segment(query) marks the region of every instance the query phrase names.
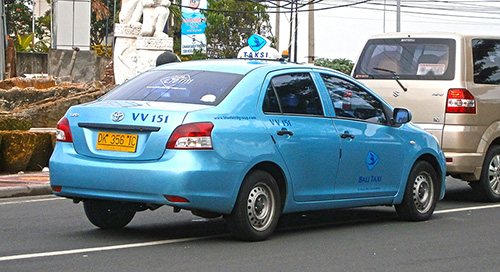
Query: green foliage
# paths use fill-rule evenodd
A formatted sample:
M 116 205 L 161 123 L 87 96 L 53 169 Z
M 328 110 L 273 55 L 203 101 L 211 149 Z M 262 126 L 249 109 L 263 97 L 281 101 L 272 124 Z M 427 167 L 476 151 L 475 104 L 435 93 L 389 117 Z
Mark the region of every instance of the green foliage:
M 32 52 L 39 53 L 45 53 L 49 52 L 50 48 L 50 38 L 45 38 L 47 39 L 37 41 L 34 45 L 32 49 Z
M 314 61 L 314 65 L 330 68 L 341 72 L 350 75 L 353 68 L 354 64 L 351 60 L 343 58 L 332 59 L 324 58 L 319 58 Z
M 192 55 L 180 56 L 181 61 L 199 60 L 202 60 L 207 59 L 207 55 L 202 52 L 202 50 L 193 49 L 193 53 Z
M 106 34 L 106 30 L 111 34 L 113 27 L 114 23 L 117 18 L 116 14 L 110 14 L 110 10 L 113 10 L 114 1 L 110 1 L 108 6 L 106 0 L 96 0 L 92 2 L 91 22 L 90 41 L 91 46 L 99 45 L 104 41 Z M 116 3 L 119 4 L 119 1 Z
M 32 13 L 31 8 L 33 4 L 33 0 L 15 0 L 14 2 L 6 5 L 7 29 L 8 34 L 16 39 L 16 51 L 21 52 L 48 52 L 50 41 L 50 11 L 47 11 L 44 15 L 37 18 L 34 25 L 35 28 L 33 30 Z M 35 37 L 38 41 L 34 43 Z
M 35 37 L 38 39 L 43 40 L 48 39 L 50 38 L 51 24 L 51 19 L 50 10 L 47 10 L 44 15 L 37 18 L 36 17 L 35 26 Z
M 15 44 L 15 48 L 17 52 L 27 52 L 44 53 L 49 51 L 49 46 L 47 45 L 51 42 L 48 39 L 44 40 L 40 40 L 35 43 L 34 42 L 34 33 L 30 33 L 32 34 L 19 35 L 18 33 L 17 38 Z
M 110 45 L 107 46 L 102 44 L 98 44 L 100 45 L 94 45 L 90 47 L 97 52 L 97 56 L 103 57 L 101 56 L 110 57 L 112 56 L 112 46 Z
M 10 4 L 6 4 L 5 8 L 7 25 L 7 30 L 8 34 L 12 36 L 23 35 L 34 32 L 32 30 L 32 16 L 31 9 L 27 6 L 33 6 L 33 0 L 16 0 Z
M 15 45 L 17 53 L 18 52 L 30 52 L 32 51 L 32 47 L 31 46 L 34 39 L 34 35 L 32 32 L 31 34 L 27 34 L 23 35 L 17 34 L 17 39 Z
M 269 15 L 265 12 L 267 8 L 263 5 L 249 1 L 223 0 L 225 1 L 212 0 L 208 0 L 208 4 L 211 10 L 217 10 L 218 12 L 206 11 L 202 11 L 207 19 L 207 26 L 205 30 L 207 41 L 207 54 L 209 58 L 236 58 L 239 50 L 246 45 L 248 37 L 254 33 L 264 36 L 270 40 L 274 41 L 269 20 Z M 221 10 L 229 12 L 220 12 Z

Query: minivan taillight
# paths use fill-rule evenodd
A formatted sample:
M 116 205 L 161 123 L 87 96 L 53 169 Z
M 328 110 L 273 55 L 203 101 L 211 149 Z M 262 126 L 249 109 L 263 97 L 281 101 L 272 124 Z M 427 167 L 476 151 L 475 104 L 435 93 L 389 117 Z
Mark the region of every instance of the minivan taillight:
M 211 137 L 212 130 L 214 126 L 213 123 L 208 122 L 204 123 L 193 123 L 182 125 L 176 128 L 170 137 L 167 144 L 167 149 L 213 149 Z
M 469 113 L 476 114 L 476 107 L 475 100 L 471 93 L 466 89 L 449 89 L 447 98 L 447 102 L 446 113 Z
M 57 124 L 56 136 L 56 140 L 58 141 L 67 142 L 73 142 L 72 135 L 69 123 L 67 118 L 64 117 L 60 119 Z

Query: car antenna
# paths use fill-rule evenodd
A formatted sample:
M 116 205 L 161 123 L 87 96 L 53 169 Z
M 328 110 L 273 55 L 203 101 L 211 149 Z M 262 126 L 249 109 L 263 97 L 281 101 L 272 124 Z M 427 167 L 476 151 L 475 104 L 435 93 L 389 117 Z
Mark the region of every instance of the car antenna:
M 396 81 L 403 90 L 403 91 L 407 92 L 407 88 L 399 81 L 399 77 L 396 73 L 396 72 L 391 70 L 377 67 L 373 67 L 374 70 L 390 73 L 393 75 L 393 79 L 397 80 Z

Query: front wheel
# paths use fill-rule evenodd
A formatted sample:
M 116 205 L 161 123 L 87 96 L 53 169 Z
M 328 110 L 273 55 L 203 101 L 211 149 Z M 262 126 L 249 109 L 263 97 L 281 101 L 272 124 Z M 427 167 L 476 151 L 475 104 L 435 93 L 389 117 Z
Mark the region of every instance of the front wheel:
M 488 151 L 485 158 L 482 169 L 481 176 L 479 182 L 475 182 L 471 183 L 472 187 L 477 195 L 483 199 L 487 201 L 496 202 L 500 201 L 500 146 L 492 146 Z
M 90 222 L 96 226 L 103 229 L 116 229 L 121 228 L 127 225 L 134 217 L 136 212 L 127 208 L 123 203 L 115 201 L 99 200 L 90 199 L 84 201 L 84 207 L 85 213 Z
M 400 218 L 410 221 L 421 221 L 429 219 L 434 211 L 438 198 L 439 198 L 440 188 L 436 172 L 432 165 L 425 161 L 419 161 L 413 166 L 408 179 L 402 203 L 395 206 L 397 212 Z
M 281 213 L 281 201 L 278 187 L 273 176 L 267 172 L 260 170 L 256 170 L 249 173 L 244 180 L 232 213 L 226 217 L 229 229 L 234 236 L 242 240 L 251 241 L 259 241 L 267 239 L 272 233 L 276 227 Z

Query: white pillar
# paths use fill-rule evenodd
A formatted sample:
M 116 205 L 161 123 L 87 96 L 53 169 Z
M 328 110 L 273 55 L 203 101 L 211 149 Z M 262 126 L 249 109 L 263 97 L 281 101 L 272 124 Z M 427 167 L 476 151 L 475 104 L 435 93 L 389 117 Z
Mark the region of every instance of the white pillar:
M 53 27 L 52 31 L 53 35 L 53 49 L 71 50 L 75 47 L 77 47 L 81 50 L 90 50 L 90 33 L 91 11 L 91 0 L 53 0 Z
M 6 31 L 5 6 L 4 0 L 1 0 L 0 13 L 0 80 L 4 79 L 5 72 L 6 52 L 6 42 L 7 44 L 6 35 L 7 35 Z

